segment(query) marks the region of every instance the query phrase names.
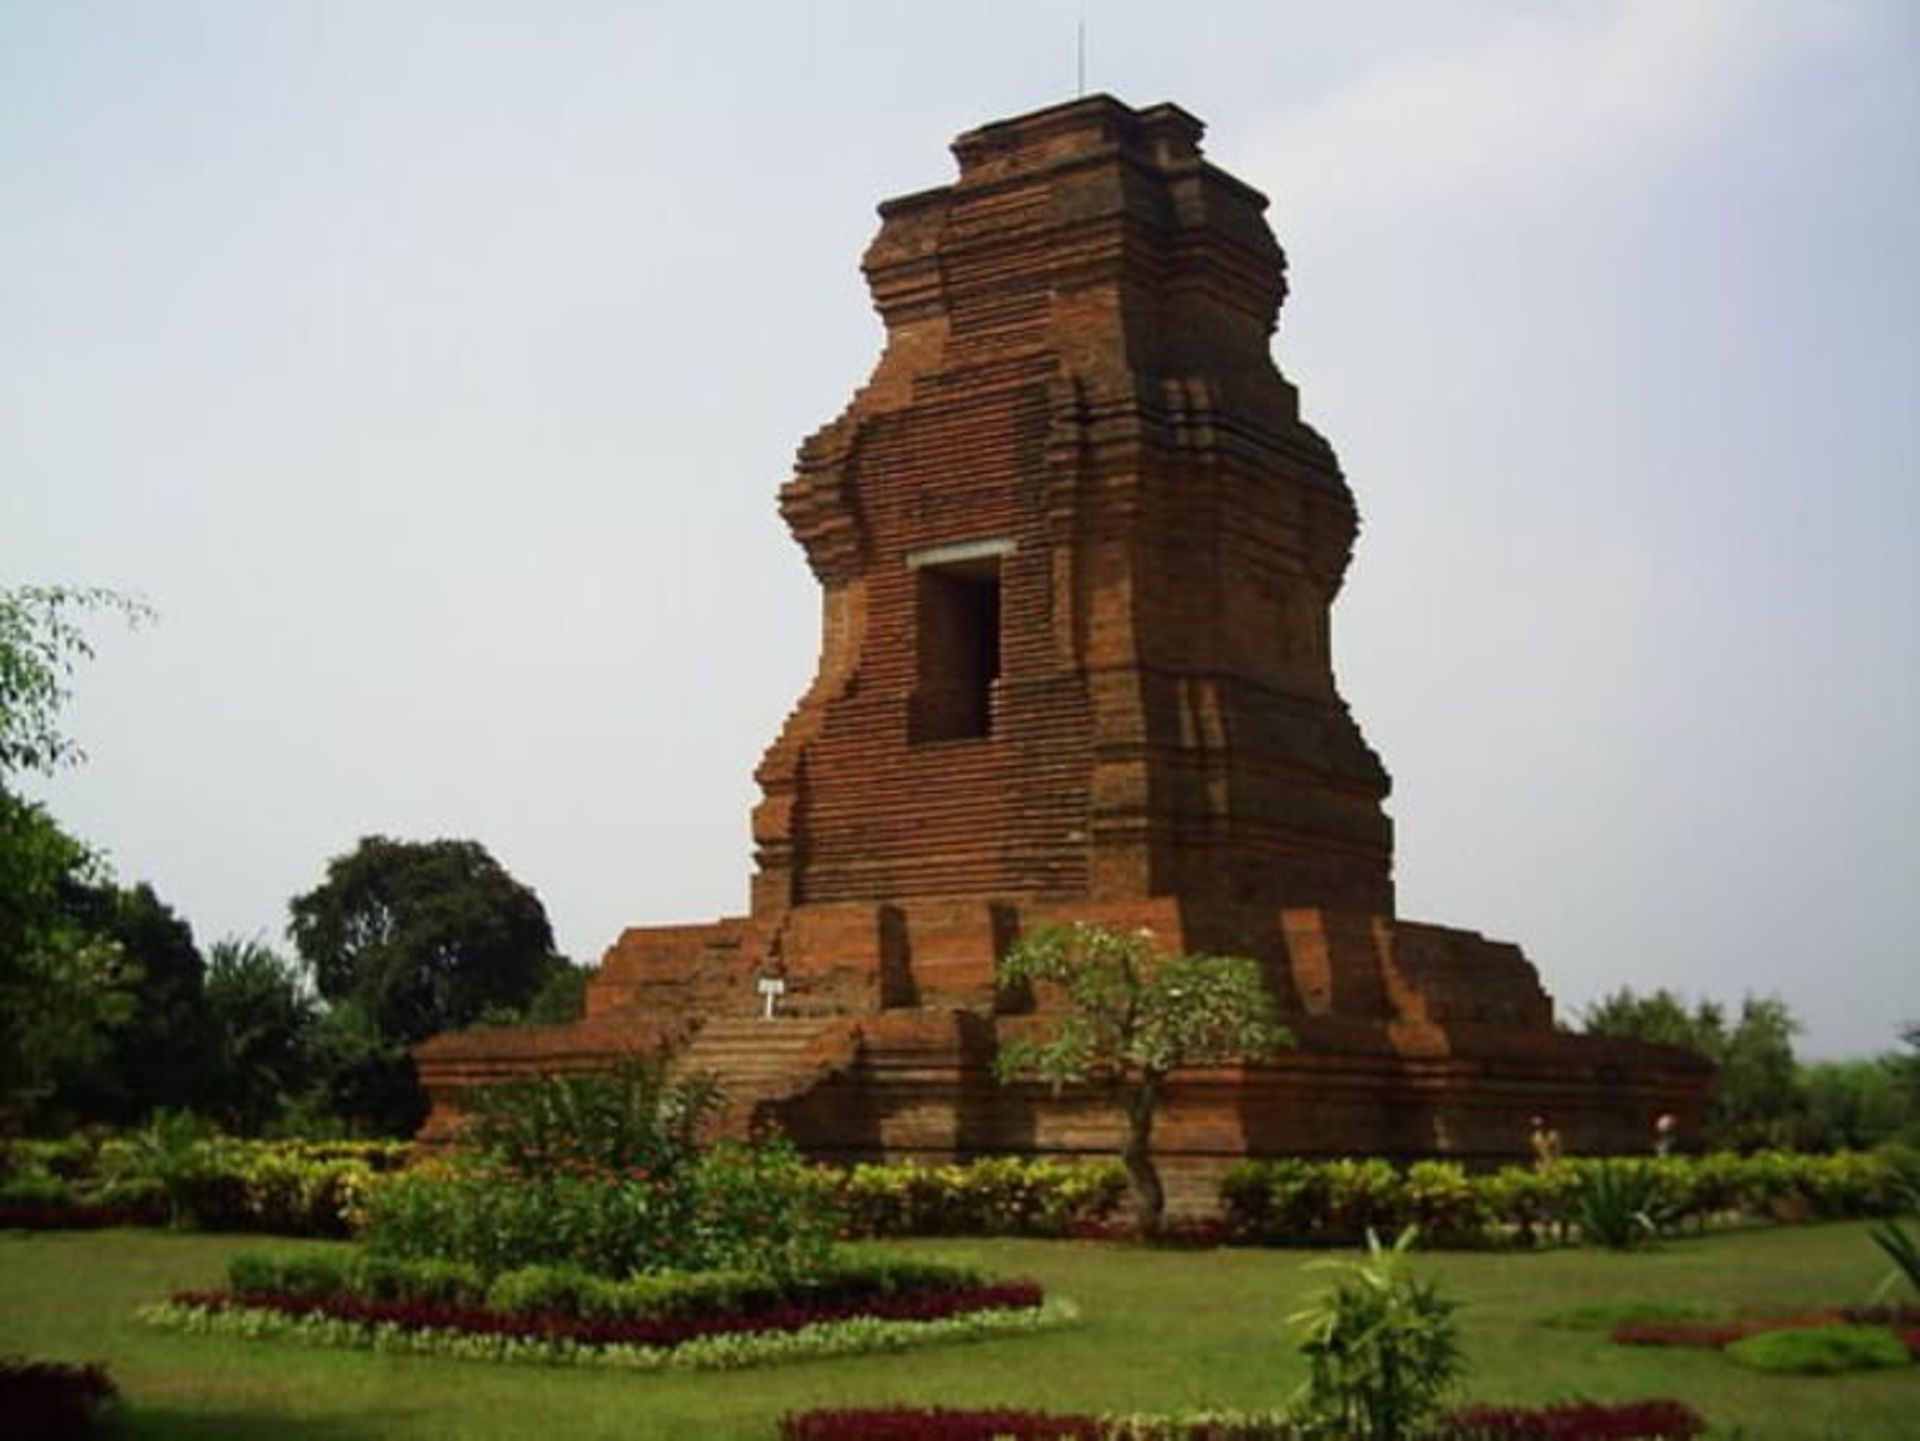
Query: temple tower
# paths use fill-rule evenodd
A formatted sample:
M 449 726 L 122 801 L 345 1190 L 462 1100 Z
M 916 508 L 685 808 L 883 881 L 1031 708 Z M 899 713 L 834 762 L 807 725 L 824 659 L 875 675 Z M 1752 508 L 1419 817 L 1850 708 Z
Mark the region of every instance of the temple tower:
M 1269 350 L 1287 283 L 1261 195 L 1203 159 L 1200 122 L 1173 104 L 1138 110 L 1098 95 L 982 127 L 958 138 L 954 183 L 888 202 L 863 267 L 887 333 L 882 357 L 843 413 L 806 441 L 779 503 L 823 592 L 819 670 L 759 766 L 750 914 L 700 925 L 630 928 L 607 953 L 580 1025 L 438 1036 L 415 1052 L 445 1130 L 464 1087 L 530 1069 L 592 1066 L 638 1046 L 675 1046 L 684 1065 L 717 1071 L 740 1106 L 824 1155 L 1076 1152 L 1110 1146 L 1112 1121 L 1097 1097 L 1024 1094 L 995 1086 L 989 1068 L 1002 1026 L 1024 1024 L 994 985 L 996 961 L 1025 928 L 1070 918 L 1153 931 L 1164 947 L 1255 956 L 1301 1045 L 1275 1062 L 1179 1076 L 1156 1142 L 1206 1196 L 1206 1177 L 1247 1152 L 1506 1155 L 1524 1148 L 1527 1115 L 1544 1110 L 1579 1149 L 1637 1149 L 1662 1110 L 1697 1124 L 1709 1073 L 1684 1052 L 1562 1035 L 1534 968 L 1515 946 L 1395 914 L 1387 775 L 1338 695 L 1329 620 L 1355 542 L 1355 504 L 1330 447 L 1308 424 Z
M 1201 158 L 1201 123 L 1171 104 L 1139 112 L 1097 96 L 971 132 L 956 142 L 957 183 L 888 203 L 864 267 L 888 335 L 877 369 L 845 413 L 807 442 L 781 506 L 826 594 L 820 674 L 760 769 L 755 916 L 818 902 L 974 894 L 1049 901 L 1172 898 L 1245 906 L 1392 911 L 1390 827 L 1381 809 L 1388 779 L 1337 696 L 1327 620 L 1354 542 L 1355 507 L 1329 446 L 1299 418 L 1296 392 L 1274 367 L 1268 346 L 1285 290 L 1283 257 L 1263 219 L 1264 198 Z

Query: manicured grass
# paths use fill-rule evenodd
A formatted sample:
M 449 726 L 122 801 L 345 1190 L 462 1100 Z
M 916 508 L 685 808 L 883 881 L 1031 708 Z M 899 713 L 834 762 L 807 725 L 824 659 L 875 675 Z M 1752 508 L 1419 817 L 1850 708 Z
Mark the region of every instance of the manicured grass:
M 369 1441 L 373 1438 L 772 1438 L 774 1419 L 789 1409 L 880 1402 L 1162 1411 L 1191 1406 L 1272 1407 L 1282 1402 L 1304 1374 L 1284 1335 L 1284 1320 L 1321 1281 L 1298 1251 L 1155 1252 L 1099 1243 L 986 1241 L 899 1243 L 901 1251 L 972 1260 L 1001 1275 L 1029 1275 L 1081 1303 L 1087 1319 L 1080 1329 L 1033 1338 L 718 1375 L 628 1375 L 513 1367 L 194 1338 L 145 1329 L 130 1319 L 134 1307 L 179 1288 L 216 1286 L 236 1249 L 276 1244 L 259 1238 L 112 1231 L 0 1235 L 0 1349 L 53 1359 L 106 1361 L 130 1402 L 129 1437 L 272 1437 L 276 1441 Z M 1479 1401 L 1533 1403 L 1578 1395 L 1607 1401 L 1670 1395 L 1700 1408 L 1726 1437 L 1859 1441 L 1910 1436 L 1920 1408 L 1920 1367 L 1829 1378 L 1758 1375 L 1708 1351 L 1613 1346 L 1603 1334 L 1542 1324 L 1572 1307 L 1629 1301 L 1708 1303 L 1783 1313 L 1863 1300 L 1887 1268 L 1859 1223 L 1729 1233 L 1628 1254 L 1570 1250 L 1528 1255 L 1434 1254 L 1420 1260 L 1458 1300 L 1473 1371 L 1467 1394 Z

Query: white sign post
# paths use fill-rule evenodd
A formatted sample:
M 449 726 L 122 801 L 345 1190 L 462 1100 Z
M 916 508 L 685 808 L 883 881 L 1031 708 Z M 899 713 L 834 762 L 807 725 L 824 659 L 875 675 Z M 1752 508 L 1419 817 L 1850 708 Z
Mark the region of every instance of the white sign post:
M 786 984 L 783 979 L 776 977 L 761 977 L 756 984 L 764 1003 L 763 1019 L 775 1019 L 777 999 L 785 993 Z

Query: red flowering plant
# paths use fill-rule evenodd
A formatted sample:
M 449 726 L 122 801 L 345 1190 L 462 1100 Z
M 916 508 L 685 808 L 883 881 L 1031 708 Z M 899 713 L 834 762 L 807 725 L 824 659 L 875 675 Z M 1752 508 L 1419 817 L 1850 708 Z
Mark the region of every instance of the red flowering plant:
M 239 1309 L 394 1327 L 404 1331 L 444 1331 L 532 1340 L 564 1340 L 587 1346 L 631 1345 L 668 1348 L 708 1336 L 793 1331 L 853 1317 L 902 1321 L 929 1321 L 982 1312 L 1039 1308 L 1044 1298 L 1040 1286 L 1025 1280 L 997 1284 L 849 1300 L 807 1298 L 768 1308 L 673 1315 L 575 1315 L 554 1311 L 504 1311 L 490 1307 L 418 1300 L 377 1300 L 343 1291 L 319 1295 L 288 1293 L 178 1292 L 171 1297 L 172 1306 L 208 1313 Z

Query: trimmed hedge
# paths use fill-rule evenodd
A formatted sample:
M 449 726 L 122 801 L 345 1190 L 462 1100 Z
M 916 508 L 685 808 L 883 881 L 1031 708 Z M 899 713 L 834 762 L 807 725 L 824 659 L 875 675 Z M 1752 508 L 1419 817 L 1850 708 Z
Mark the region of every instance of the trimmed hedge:
M 342 1293 L 317 1295 L 180 1292 L 169 1298 L 172 1306 L 202 1313 L 265 1312 L 296 1319 L 315 1317 L 367 1327 L 505 1337 L 518 1340 L 557 1340 L 580 1346 L 672 1347 L 714 1336 L 768 1332 L 797 1332 L 812 1326 L 864 1318 L 894 1321 L 931 1322 L 973 1312 L 1038 1309 L 1046 1299 L 1039 1285 L 1029 1281 L 1010 1281 L 985 1286 L 851 1300 L 813 1300 L 746 1310 L 712 1310 L 694 1314 L 586 1315 L 497 1310 L 490 1307 L 407 1300 L 383 1301 Z
M 399 1170 L 412 1148 L 399 1142 L 244 1141 L 215 1137 L 202 1144 L 191 1172 L 176 1179 L 179 1205 L 191 1223 L 203 1229 L 333 1238 L 348 1235 L 376 1177 Z M 165 1223 L 169 1210 L 161 1181 L 143 1173 L 138 1149 L 131 1141 L 82 1136 L 56 1141 L 13 1141 L 0 1148 L 0 1225 L 42 1229 Z
M 1618 1160 L 1574 1159 L 1545 1168 L 1515 1165 L 1477 1174 L 1454 1162 L 1426 1161 L 1403 1167 L 1375 1159 L 1246 1161 L 1234 1167 L 1223 1181 L 1221 1239 L 1250 1244 L 1344 1245 L 1416 1224 L 1427 1245 L 1508 1245 L 1572 1239 L 1578 1231 L 1582 1179 L 1601 1167 L 1630 1168 L 1648 1180 L 1652 1213 L 1671 1229 L 1729 1217 L 1798 1220 L 1890 1215 L 1899 1210 L 1899 1161 L 1882 1150 L 1817 1156 L 1775 1152 Z M 964 1165 L 865 1164 L 850 1168 L 810 1167 L 799 1184 L 816 1203 L 839 1215 L 842 1234 L 851 1237 L 950 1235 L 1081 1236 L 1111 1234 L 1125 1194 L 1124 1173 L 1115 1162 L 987 1157 Z M 192 1222 L 204 1228 L 332 1238 L 349 1234 L 410 1153 L 404 1142 L 208 1142 L 200 1171 L 180 1184 L 183 1203 Z M 158 1181 L 139 1176 L 130 1142 L 79 1137 L 61 1141 L 17 1141 L 0 1148 L 0 1227 L 152 1224 L 164 1219 L 165 1203 Z M 759 1180 L 743 1174 L 733 1210 L 751 1221 Z
M 302 1315 L 233 1304 L 209 1307 L 174 1301 L 144 1308 L 136 1315 L 144 1324 L 196 1334 L 501 1363 L 586 1366 L 639 1371 L 731 1369 L 784 1362 L 901 1351 L 927 1345 L 1032 1334 L 1078 1323 L 1080 1313 L 1070 1301 L 1055 1299 L 1039 1304 L 964 1310 L 932 1319 L 902 1320 L 863 1314 L 844 1320 L 816 1322 L 791 1331 L 762 1328 L 733 1333 L 698 1336 L 675 1345 L 591 1344 L 558 1334 L 478 1334 L 371 1319 L 328 1316 L 311 1311 Z
M 489 1310 L 503 1314 L 593 1319 L 656 1320 L 765 1313 L 794 1307 L 831 1306 L 980 1290 L 990 1283 L 979 1269 L 896 1257 L 835 1256 L 804 1275 L 776 1275 L 726 1271 L 651 1274 L 618 1281 L 567 1268 L 529 1266 L 488 1279 L 475 1267 L 464 1263 L 386 1258 L 359 1251 L 285 1250 L 243 1253 L 232 1258 L 228 1272 L 230 1290 L 241 1302 L 268 1296 L 310 1299 L 344 1296 L 366 1301 Z
M 857 1165 L 849 1169 L 818 1168 L 815 1175 L 831 1206 L 842 1215 L 844 1234 L 851 1237 L 895 1237 L 941 1235 L 1067 1236 L 1101 1228 L 1115 1215 L 1126 1193 L 1125 1173 L 1117 1162 L 990 1157 L 962 1164 L 928 1166 L 905 1163 Z
M 1721 1152 L 1703 1156 L 1629 1159 L 1583 1158 L 1474 1174 L 1458 1163 L 1426 1161 L 1402 1168 L 1383 1160 L 1270 1160 L 1240 1162 L 1224 1178 L 1220 1192 L 1234 1241 L 1273 1245 L 1345 1245 L 1363 1239 L 1368 1230 L 1388 1235 L 1414 1224 L 1431 1245 L 1531 1244 L 1546 1239 L 1568 1240 L 1577 1232 L 1591 1180 L 1630 1174 L 1645 1187 L 1648 1213 L 1666 1227 L 1701 1226 L 1728 1215 L 1782 1220 L 1850 1218 L 1891 1214 L 1900 1204 L 1897 1167 L 1884 1152 L 1857 1152 L 1817 1155 L 1763 1151 L 1747 1157 Z

